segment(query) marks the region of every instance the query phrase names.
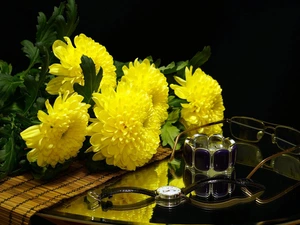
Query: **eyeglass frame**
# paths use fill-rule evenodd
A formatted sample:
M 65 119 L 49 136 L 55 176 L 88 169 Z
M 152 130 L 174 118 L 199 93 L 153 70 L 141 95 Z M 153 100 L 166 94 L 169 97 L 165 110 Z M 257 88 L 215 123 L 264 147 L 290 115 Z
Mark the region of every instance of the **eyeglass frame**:
M 183 134 L 196 130 L 210 126 L 216 125 L 222 123 L 227 123 L 231 124 L 233 118 L 238 118 L 247 119 L 261 123 L 263 126 L 263 130 L 265 134 L 271 135 L 272 141 L 273 144 L 277 144 L 278 148 L 279 148 L 284 151 L 285 149 L 281 148 L 277 143 L 276 139 L 282 140 L 287 143 L 290 143 L 287 141 L 279 138 L 275 136 L 275 133 L 271 134 L 271 133 L 266 132 L 266 129 L 271 129 L 276 130 L 278 127 L 287 128 L 291 130 L 296 131 L 300 133 L 300 131 L 292 127 L 288 126 L 281 125 L 265 121 L 250 117 L 242 116 L 234 116 L 230 118 L 227 118 L 217 121 L 198 126 L 187 129 L 178 134 L 175 139 L 173 149 L 172 147 L 172 152 L 170 156 L 170 160 L 171 162 L 174 158 L 175 153 L 177 144 L 178 144 L 179 139 Z M 230 128 L 230 132 L 233 137 L 239 140 L 240 140 L 252 143 L 258 143 L 261 139 L 261 138 L 257 140 L 248 140 L 240 138 L 237 137 L 232 134 L 232 130 Z M 248 126 L 245 124 L 241 124 L 245 127 L 249 127 L 253 128 L 255 127 Z M 295 146 L 294 150 L 295 150 L 297 146 Z

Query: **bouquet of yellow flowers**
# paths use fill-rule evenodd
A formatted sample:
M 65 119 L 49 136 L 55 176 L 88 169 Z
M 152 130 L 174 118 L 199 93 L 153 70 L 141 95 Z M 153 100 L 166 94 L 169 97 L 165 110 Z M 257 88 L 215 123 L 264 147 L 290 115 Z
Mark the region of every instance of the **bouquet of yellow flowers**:
M 171 63 L 165 66 L 161 65 L 160 60 L 153 60 L 151 56 L 144 59 L 137 58 L 127 62 L 116 61 L 104 46 L 83 33 L 73 34 L 79 22 L 75 0 L 69 0 L 56 7 L 48 20 L 44 13 L 39 13 L 35 43 L 28 40 L 22 41 L 23 51 L 29 59 L 29 67 L 18 73 L 12 75 L 12 65 L 4 61 L 0 62 L 0 179 L 27 171 L 31 171 L 36 179 L 50 179 L 67 168 L 75 159 L 80 160 L 92 171 L 117 168 L 132 171 L 148 163 L 159 147 L 173 147 L 176 136 L 184 130 L 218 120 L 223 119 L 224 106 L 221 94 L 222 90 L 218 82 L 199 68 L 209 59 L 211 53 L 208 45 L 189 60 Z M 221 132 L 222 124 L 193 131 L 209 134 Z

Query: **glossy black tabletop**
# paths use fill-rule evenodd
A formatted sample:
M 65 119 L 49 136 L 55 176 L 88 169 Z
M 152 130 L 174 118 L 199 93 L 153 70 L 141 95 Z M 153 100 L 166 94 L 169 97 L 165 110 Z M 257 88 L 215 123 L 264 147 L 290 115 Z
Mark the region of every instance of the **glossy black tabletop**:
M 133 209 L 116 210 L 112 208 L 110 209 L 102 209 L 100 205 L 94 209 L 89 209 L 88 193 L 65 202 L 59 205 L 36 214 L 37 216 L 75 221 L 85 224 L 109 223 L 118 224 L 212 224 L 296 224 L 300 222 L 300 206 L 299 202 L 300 196 L 300 165 L 299 158 L 294 155 L 285 154 L 269 162 L 264 166 L 256 171 L 250 179 L 262 185 L 266 188 L 264 192 L 258 200 L 238 204 L 228 207 L 222 207 L 218 209 L 208 209 L 188 202 L 172 208 L 161 207 L 153 201 Z M 172 185 L 181 188 L 185 187 L 187 183 L 186 170 L 185 163 L 182 157 L 182 153 L 178 150 L 174 161 L 170 162 L 168 158 L 159 162 L 149 165 L 111 181 L 93 190 L 96 193 L 101 193 L 104 187 L 117 187 L 128 186 L 145 188 L 151 190 L 156 190 L 159 186 Z M 247 143 L 238 142 L 237 147 L 237 162 L 232 173 L 233 179 L 245 178 L 262 159 L 268 156 L 280 151 L 275 144 L 270 143 L 269 137 L 265 137 L 260 143 L 255 145 Z M 110 199 L 115 205 L 130 204 L 144 200 L 145 196 L 138 194 L 132 194 L 124 193 Z M 198 198 L 199 202 L 214 203 L 218 200 L 213 200 Z M 227 195 L 222 201 L 230 201 L 234 196 Z

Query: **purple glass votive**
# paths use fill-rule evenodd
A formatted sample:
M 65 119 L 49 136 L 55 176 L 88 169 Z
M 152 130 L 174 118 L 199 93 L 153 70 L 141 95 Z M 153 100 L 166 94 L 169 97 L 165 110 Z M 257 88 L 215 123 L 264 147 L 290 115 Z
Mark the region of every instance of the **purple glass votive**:
M 186 139 L 184 144 L 183 151 L 183 155 L 186 165 L 200 171 L 206 171 L 213 170 L 219 172 L 225 171 L 229 169 L 235 165 L 236 157 L 236 145 L 233 139 L 223 137 L 221 134 L 216 134 L 209 136 L 205 134 L 196 134 Z

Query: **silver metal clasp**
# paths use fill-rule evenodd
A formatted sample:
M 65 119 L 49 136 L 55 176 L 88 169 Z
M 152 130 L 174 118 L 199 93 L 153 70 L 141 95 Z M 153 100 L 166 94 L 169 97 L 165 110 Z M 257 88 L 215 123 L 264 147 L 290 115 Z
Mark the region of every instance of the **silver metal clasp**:
M 95 191 L 89 191 L 86 196 L 85 200 L 88 206 L 88 209 L 93 210 L 99 207 L 100 207 L 101 198 L 99 196 Z

